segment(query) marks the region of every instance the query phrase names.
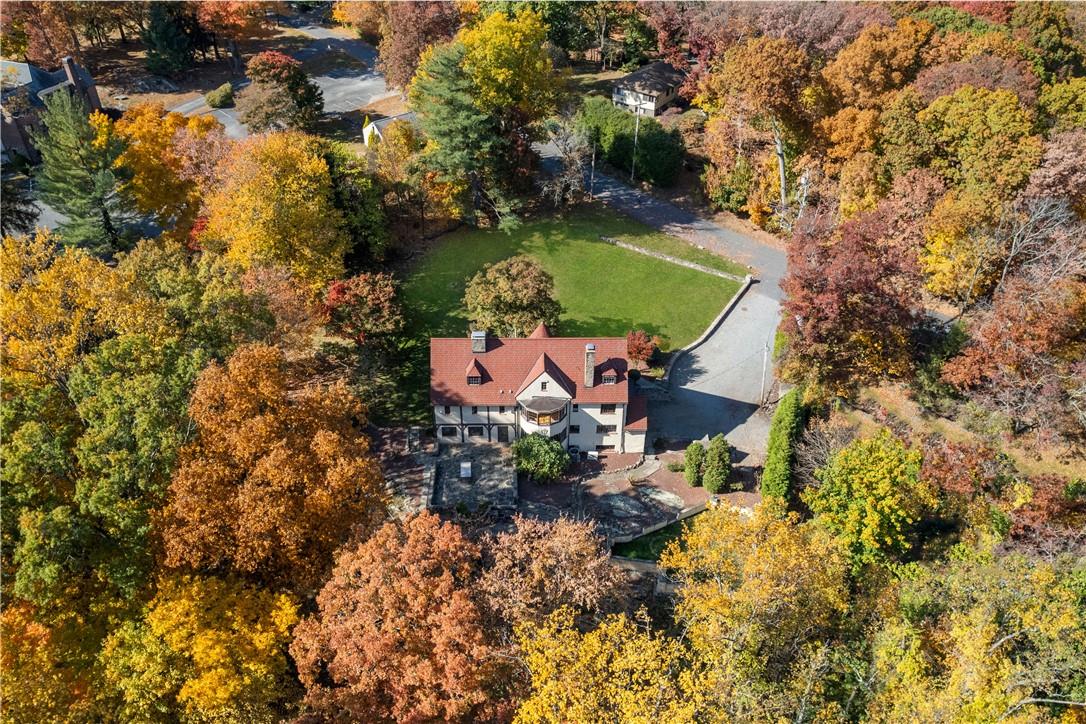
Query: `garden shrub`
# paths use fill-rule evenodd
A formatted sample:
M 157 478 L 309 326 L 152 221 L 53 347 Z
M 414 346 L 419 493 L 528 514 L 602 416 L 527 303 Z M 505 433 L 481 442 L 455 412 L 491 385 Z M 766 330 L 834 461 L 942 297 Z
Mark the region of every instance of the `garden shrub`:
M 676 461 L 672 461 L 667 464 L 667 469 L 672 472 L 683 472 L 685 469 L 685 464 L 681 462 Z
M 781 397 L 771 423 L 766 460 L 761 481 L 761 492 L 764 497 L 773 497 L 788 499 L 791 494 L 791 479 L 794 456 L 794 446 L 803 425 L 804 410 L 801 400 L 801 393 L 798 388 L 790 391 Z
M 570 455 L 560 442 L 536 433 L 520 437 L 512 445 L 512 452 L 517 470 L 529 474 L 533 479 L 543 482 L 552 482 L 561 476 L 570 464 Z
M 615 106 L 608 98 L 590 97 L 585 100 L 577 117 L 577 124 L 588 137 L 595 140 L 603 157 L 614 166 L 629 171 L 633 160 L 634 138 L 637 120 L 633 114 Z M 672 184 L 681 167 L 685 149 L 682 139 L 677 130 L 667 130 L 652 118 L 642 117 L 637 135 L 637 147 L 636 168 L 637 177 L 660 187 Z
M 217 88 L 209 92 L 205 95 L 205 102 L 212 108 L 223 108 L 233 105 L 234 101 L 233 86 L 228 82 L 222 84 Z
M 705 449 L 700 442 L 695 441 L 689 444 L 684 453 L 684 476 L 689 485 L 695 487 L 699 487 L 702 483 L 702 469 L 705 458 Z
M 731 472 L 731 455 L 730 446 L 723 434 L 717 434 L 710 441 L 705 458 L 703 477 L 703 486 L 709 493 L 714 494 L 721 492 L 725 488 L 727 480 Z

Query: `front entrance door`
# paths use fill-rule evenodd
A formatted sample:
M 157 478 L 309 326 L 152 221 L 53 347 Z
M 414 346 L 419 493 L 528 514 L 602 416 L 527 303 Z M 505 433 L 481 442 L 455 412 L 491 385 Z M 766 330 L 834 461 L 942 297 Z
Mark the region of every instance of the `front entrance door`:
M 510 441 L 509 428 L 510 427 L 502 425 L 504 426 L 498 426 L 497 431 L 497 438 L 498 442 L 508 443 Z

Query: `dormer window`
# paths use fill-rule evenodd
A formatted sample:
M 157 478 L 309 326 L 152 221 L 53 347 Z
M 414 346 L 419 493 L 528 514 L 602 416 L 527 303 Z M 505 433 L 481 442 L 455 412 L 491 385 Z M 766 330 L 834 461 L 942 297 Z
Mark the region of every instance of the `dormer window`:
M 478 375 L 469 375 L 467 378 L 467 384 L 470 386 L 476 386 L 481 385 L 482 378 Z
M 617 374 L 614 370 L 603 371 L 602 380 L 603 384 L 617 384 Z

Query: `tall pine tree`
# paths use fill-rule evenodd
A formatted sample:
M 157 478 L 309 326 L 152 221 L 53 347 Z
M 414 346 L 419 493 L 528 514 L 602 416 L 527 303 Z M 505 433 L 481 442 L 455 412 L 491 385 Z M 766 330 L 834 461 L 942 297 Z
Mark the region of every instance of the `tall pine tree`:
M 410 100 L 424 132 L 433 142 L 425 157 L 426 163 L 448 181 L 466 180 L 470 194 L 466 204 L 474 212 L 496 217 L 501 225 L 506 227 L 516 221 L 512 200 L 503 186 L 511 174 L 507 160 L 511 155 L 510 145 L 497 120 L 476 106 L 477 87 L 462 65 L 466 50 L 460 41 L 433 47 L 410 86 Z
M 156 2 L 150 4 L 148 26 L 143 38 L 147 48 L 146 66 L 150 72 L 162 75 L 175 75 L 190 67 L 194 57 L 194 49 L 184 27 L 184 5 L 179 2 Z
M 68 218 L 59 228 L 65 243 L 84 247 L 95 253 L 108 255 L 125 247 L 122 230 L 132 211 L 118 194 L 118 186 L 125 172 L 114 165 L 124 149 L 123 140 L 114 134 L 109 120 L 99 112 L 90 117 L 83 101 L 64 91 L 58 91 L 47 96 L 42 119 L 46 130 L 33 134 L 33 140 L 42 157 L 42 163 L 38 178 L 41 200 Z

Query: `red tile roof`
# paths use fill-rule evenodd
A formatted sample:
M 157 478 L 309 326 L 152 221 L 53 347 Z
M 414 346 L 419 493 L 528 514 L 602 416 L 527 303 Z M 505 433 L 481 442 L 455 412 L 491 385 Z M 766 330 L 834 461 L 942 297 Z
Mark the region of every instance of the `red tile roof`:
M 647 410 L 647 398 L 642 395 L 631 395 L 627 409 L 625 430 L 647 430 L 648 425 Z
M 537 327 L 528 337 L 534 339 L 543 338 L 550 338 L 551 336 L 550 332 L 544 323 L 540 323 Z
M 558 385 L 572 397 L 575 391 L 572 382 L 564 372 L 549 358 L 547 354 L 543 352 L 525 377 L 521 385 L 517 389 L 515 395 L 520 395 L 533 382 L 541 375 L 545 373 L 556 381 Z
M 575 402 L 583 404 L 601 403 L 625 404 L 629 396 L 626 374 L 626 338 L 582 338 L 560 337 L 515 338 L 488 338 L 486 353 L 472 352 L 470 338 L 431 338 L 430 362 L 431 404 L 512 405 L 524 384 L 538 377 L 537 367 L 547 371 L 571 394 Z M 585 344 L 596 344 L 594 387 L 584 387 L 584 366 Z M 468 386 L 465 371 L 474 359 L 485 372 L 481 385 Z M 618 384 L 602 385 L 602 369 L 614 369 L 618 374 Z

